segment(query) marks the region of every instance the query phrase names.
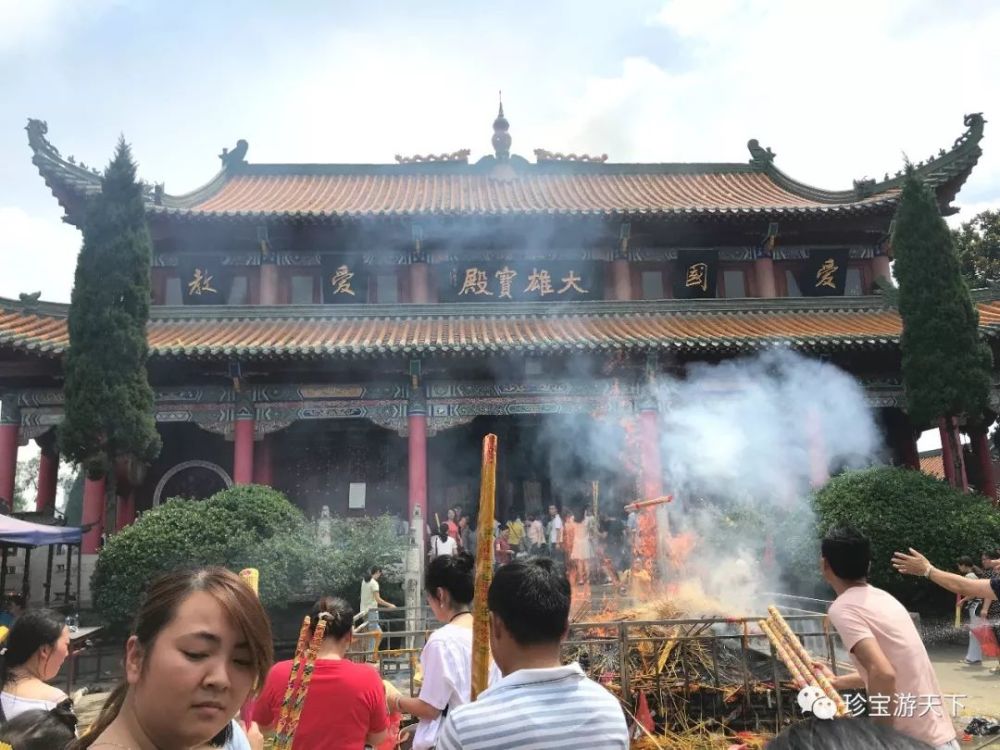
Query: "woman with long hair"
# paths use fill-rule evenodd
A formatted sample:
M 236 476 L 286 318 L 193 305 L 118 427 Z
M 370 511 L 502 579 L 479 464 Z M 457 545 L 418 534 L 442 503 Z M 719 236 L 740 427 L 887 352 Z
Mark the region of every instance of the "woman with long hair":
M 34 709 L 23 712 L 0 726 L 0 748 L 4 745 L 19 750 L 62 750 L 75 739 L 75 732 L 78 718 L 74 714 L 71 701 L 67 699 L 50 710 Z
M 370 665 L 353 662 L 345 658 L 352 641 L 353 609 L 342 598 L 322 597 L 314 606 L 311 616 L 310 636 L 322 619 L 326 621 L 323 641 L 319 647 L 309 687 L 292 745 L 293 750 L 358 750 L 366 745 L 378 746 L 387 736 L 388 719 L 384 686 L 378 671 Z M 292 660 L 277 662 L 269 673 L 262 692 L 254 707 L 254 720 L 263 728 L 273 727 L 278 720 L 291 673 Z
M 67 698 L 65 693 L 48 683 L 57 675 L 69 652 L 69 631 L 62 617 L 50 609 L 28 610 L 16 620 L 8 635 L 0 678 L 3 682 L 0 694 L 0 719 L 9 720 L 26 711 L 33 710 L 50 711 Z
M 137 615 L 132 634 L 126 644 L 124 664 L 125 681 L 112 691 L 95 723 L 84 736 L 70 745 L 71 750 L 90 748 L 97 750 L 151 750 L 158 748 L 189 750 L 213 741 L 226 742 L 231 720 L 250 695 L 264 683 L 273 658 L 273 643 L 269 619 L 258 597 L 236 574 L 221 568 L 209 568 L 169 573 L 152 582 Z
M 431 539 L 429 559 L 433 560 L 437 557 L 444 555 L 455 555 L 458 549 L 455 539 L 451 538 L 448 532 L 448 528 L 445 524 L 441 524 L 438 534 Z
M 444 625 L 429 636 L 420 658 L 423 675 L 422 686 L 418 697 L 406 697 L 395 694 L 390 697 L 389 708 L 392 712 L 408 713 L 419 719 L 412 746 L 413 750 L 428 750 L 434 746 L 441 723 L 441 716 L 448 710 L 469 702 L 471 695 L 472 623 L 471 605 L 474 591 L 474 557 L 465 551 L 453 556 L 441 556 L 430 562 L 425 575 L 424 588 L 429 605 L 436 619 Z M 491 664 L 490 682 L 499 677 L 498 669 Z

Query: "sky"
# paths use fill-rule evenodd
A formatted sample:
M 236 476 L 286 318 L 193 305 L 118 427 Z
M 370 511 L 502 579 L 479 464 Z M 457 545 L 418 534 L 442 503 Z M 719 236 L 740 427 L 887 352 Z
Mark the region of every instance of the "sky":
M 144 180 L 165 183 L 167 193 L 183 194 L 207 182 L 217 170 L 220 150 L 246 138 L 251 162 L 392 162 L 395 154 L 442 153 L 470 147 L 473 160 L 490 152 L 491 125 L 501 89 L 515 152 L 531 158 L 534 148 L 608 155 L 611 161 L 746 161 L 746 141 L 754 137 L 777 154 L 776 165 L 794 178 L 828 189 L 847 189 L 855 178 L 880 176 L 948 147 L 963 131 L 964 113 L 985 112 L 984 156 L 958 197 L 959 221 L 1000 203 L 1000 104 L 1000 4 L 989 0 L 841 0 L 821 3 L 790 0 L 536 0 L 493 3 L 342 0 L 335 2 L 154 2 L 150 0 L 0 0 L 0 297 L 41 290 L 43 299 L 68 302 L 80 233 L 61 222 L 61 210 L 31 163 L 24 126 L 28 116 L 46 120 L 53 145 L 91 166 L 105 166 L 121 133 L 130 142 Z

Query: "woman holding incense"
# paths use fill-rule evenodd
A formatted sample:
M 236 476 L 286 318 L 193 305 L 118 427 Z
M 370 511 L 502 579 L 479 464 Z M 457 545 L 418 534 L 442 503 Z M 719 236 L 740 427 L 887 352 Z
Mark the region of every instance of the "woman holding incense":
M 273 643 L 269 619 L 256 594 L 239 576 L 219 567 L 167 574 L 150 585 L 125 648 L 124 681 L 109 695 L 97 720 L 83 737 L 68 746 L 72 749 L 112 750 L 126 748 L 168 748 L 182 750 L 201 747 L 216 738 L 226 742 L 232 719 L 266 676 L 271 665 Z
M 300 714 L 292 745 L 292 750 L 359 750 L 365 745 L 377 746 L 386 738 L 388 726 L 385 690 L 378 672 L 370 665 L 352 662 L 345 657 L 352 641 L 353 609 L 343 599 L 323 596 L 315 605 L 310 617 L 310 637 L 321 620 L 327 623 L 313 665 L 312 676 Z M 275 664 L 268 674 L 260 698 L 254 703 L 254 719 L 262 728 L 269 729 L 277 724 L 292 671 L 293 660 L 285 660 Z
M 457 555 L 439 557 L 430 562 L 425 576 L 424 587 L 428 603 L 436 619 L 444 625 L 430 635 L 420 657 L 423 679 L 419 697 L 390 695 L 389 711 L 407 713 L 419 719 L 413 743 L 413 750 L 428 750 L 434 746 L 443 716 L 448 710 L 469 702 L 471 694 L 471 677 L 473 621 L 471 610 L 474 588 L 474 557 L 465 551 Z M 491 664 L 491 682 L 500 676 L 495 666 Z

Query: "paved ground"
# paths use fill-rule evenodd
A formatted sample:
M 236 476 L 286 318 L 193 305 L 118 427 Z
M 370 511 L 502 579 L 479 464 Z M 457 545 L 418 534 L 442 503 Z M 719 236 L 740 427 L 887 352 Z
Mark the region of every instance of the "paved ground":
M 968 667 L 958 663 L 965 655 L 965 649 L 960 646 L 943 645 L 929 648 L 929 652 L 936 671 L 942 692 L 946 695 L 965 695 L 959 702 L 966 706 L 961 712 L 966 716 L 989 716 L 1000 718 L 1000 675 L 991 674 L 989 666 L 996 666 L 995 662 L 984 667 Z

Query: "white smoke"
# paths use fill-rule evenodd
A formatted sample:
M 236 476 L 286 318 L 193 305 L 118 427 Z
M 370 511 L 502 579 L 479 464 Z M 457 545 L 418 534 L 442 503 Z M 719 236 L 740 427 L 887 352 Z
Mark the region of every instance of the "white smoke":
M 669 515 L 673 533 L 692 531 L 699 539 L 685 574 L 699 577 L 707 594 L 726 600 L 736 610 L 752 611 L 764 604 L 764 593 L 781 588 L 781 571 L 766 564 L 765 548 L 770 543 L 780 558 L 783 546 L 807 543 L 814 533 L 814 518 L 809 498 L 812 488 L 834 472 L 868 465 L 878 460 L 882 451 L 880 434 L 859 383 L 831 364 L 785 351 L 771 351 L 752 358 L 688 367 L 687 378 L 662 381 L 657 387 L 661 424 L 661 452 L 666 488 L 676 496 Z

